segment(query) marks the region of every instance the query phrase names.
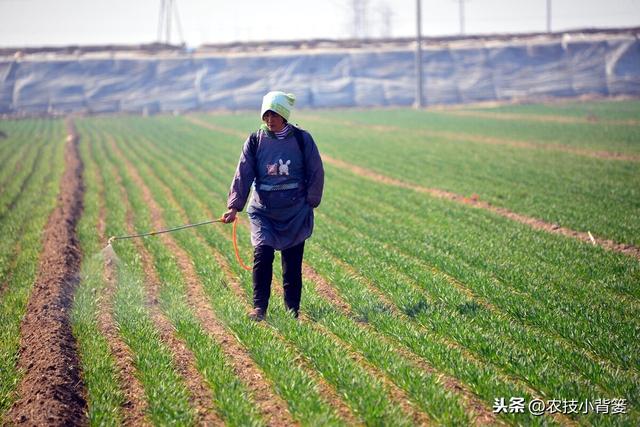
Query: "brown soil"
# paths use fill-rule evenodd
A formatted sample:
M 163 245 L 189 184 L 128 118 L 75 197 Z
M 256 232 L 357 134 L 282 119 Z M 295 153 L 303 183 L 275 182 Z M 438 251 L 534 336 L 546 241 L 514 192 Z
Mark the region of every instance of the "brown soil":
M 386 176 L 360 166 L 354 165 L 338 159 L 323 154 L 323 161 L 337 167 L 348 170 L 357 175 L 382 183 L 423 193 L 490 211 L 504 217 L 529 226 L 535 229 L 574 238 L 587 243 L 597 245 L 605 249 L 622 253 L 640 260 L 640 248 L 629 244 L 618 243 L 611 240 L 596 237 L 584 232 L 577 231 L 541 220 L 513 212 L 505 208 L 493 206 L 487 202 L 480 200 L 478 195 L 474 194 L 468 197 L 442 190 L 424 187 Z
M 72 120 L 67 120 L 68 135 L 65 153 L 66 168 L 61 183 L 57 206 L 52 213 L 44 230 L 44 242 L 36 279 L 22 324 L 18 366 L 25 374 L 18 388 L 18 399 L 7 414 L 7 422 L 13 424 L 46 425 L 87 425 L 86 412 L 85 390 L 80 375 L 76 344 L 72 332 L 68 313 L 73 301 L 73 294 L 78 281 L 81 255 L 76 235 L 76 226 L 82 212 L 84 187 L 82 182 L 83 166 L 78 150 L 79 140 Z
M 187 287 L 187 297 L 203 327 L 221 346 L 224 353 L 239 379 L 246 384 L 268 425 L 273 426 L 293 426 L 298 424 L 292 417 L 288 410 L 286 402 L 273 392 L 273 386 L 255 364 L 248 353 L 239 342 L 234 335 L 228 332 L 212 310 L 194 267 L 187 253 L 167 234 L 158 235 L 174 255 L 179 266 L 184 276 Z M 160 219 L 161 209 L 152 197 L 145 184 L 136 176 L 136 182 L 145 194 L 145 199 L 154 216 L 154 228 L 161 229 L 167 226 Z M 178 210 L 187 223 L 187 215 L 173 196 L 170 190 L 163 186 L 165 196 Z M 223 258 L 217 254 L 219 261 Z
M 191 404 L 196 411 L 198 423 L 205 425 L 223 425 L 224 423 L 213 408 L 213 396 L 204 379 L 196 367 L 195 356 L 177 336 L 174 327 L 162 312 L 159 306 L 159 298 L 161 282 L 154 267 L 153 257 L 138 238 L 133 241 L 141 256 L 147 292 L 148 307 L 150 314 L 163 342 L 167 344 L 171 351 L 178 370 L 185 381 L 189 391 Z M 150 194 L 137 172 L 111 138 L 109 142 L 114 153 L 126 162 L 127 169 L 137 186 L 141 188 L 145 202 L 149 203 Z M 130 217 L 127 224 L 128 232 L 133 235 L 136 231 Z M 152 213 L 152 221 L 155 225 L 160 221 L 157 211 Z M 127 199 L 126 204 L 127 210 L 131 212 L 131 207 Z
M 120 337 L 116 323 L 113 316 L 113 301 L 117 285 L 116 278 L 116 267 L 117 257 L 110 246 L 104 252 L 104 277 L 106 285 L 102 292 L 102 298 L 100 299 L 97 319 L 98 327 L 106 339 L 117 368 L 119 385 L 126 399 L 123 405 L 122 412 L 124 425 L 131 426 L 151 425 L 145 417 L 148 406 L 146 401 L 143 387 L 135 375 L 135 368 L 133 362 L 133 356 L 129 348 Z M 100 192 L 97 231 L 101 241 L 106 241 L 106 213 L 104 184 L 101 173 L 97 172 L 96 179 Z

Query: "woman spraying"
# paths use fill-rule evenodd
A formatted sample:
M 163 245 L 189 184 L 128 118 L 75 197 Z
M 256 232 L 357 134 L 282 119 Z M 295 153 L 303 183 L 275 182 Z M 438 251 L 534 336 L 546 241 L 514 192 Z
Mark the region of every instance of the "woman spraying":
M 223 215 L 224 222 L 229 223 L 235 221 L 237 212 L 243 209 L 253 187 L 247 211 L 251 226 L 251 239 L 254 250 L 253 277 L 253 309 L 249 314 L 250 318 L 257 321 L 263 320 L 267 311 L 271 286 L 274 251 L 281 250 L 285 307 L 297 318 L 299 312 L 302 287 L 302 264 L 305 240 L 311 236 L 314 224 L 314 209 L 320 204 L 324 185 L 324 170 L 318 149 L 310 134 L 288 122 L 295 99 L 294 95 L 272 90 L 264 96 L 261 111 L 263 124 L 257 132 L 252 133 L 244 143 L 237 168 L 228 194 L 227 211 Z

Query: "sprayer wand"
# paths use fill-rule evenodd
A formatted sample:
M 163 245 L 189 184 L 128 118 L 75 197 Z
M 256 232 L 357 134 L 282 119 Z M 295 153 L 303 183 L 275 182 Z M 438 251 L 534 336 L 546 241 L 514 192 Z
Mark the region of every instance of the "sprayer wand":
M 108 245 L 111 245 L 112 242 L 116 240 L 128 239 L 133 238 L 151 236 L 159 234 L 166 233 L 188 228 L 219 222 L 224 222 L 223 218 L 218 218 L 220 219 L 210 220 L 193 224 L 188 224 L 177 227 L 155 231 L 131 235 L 113 236 L 108 239 Z
M 117 240 L 151 236 L 159 234 L 166 233 L 188 228 L 219 222 L 225 222 L 223 217 L 218 219 L 210 220 L 193 224 L 189 224 L 173 228 L 131 235 L 117 236 L 113 236 L 108 239 L 107 247 L 110 247 L 113 241 Z M 232 239 L 236 258 L 243 269 L 251 272 L 252 267 L 246 265 L 241 259 L 237 243 L 237 231 L 238 217 L 236 217 L 233 222 Z

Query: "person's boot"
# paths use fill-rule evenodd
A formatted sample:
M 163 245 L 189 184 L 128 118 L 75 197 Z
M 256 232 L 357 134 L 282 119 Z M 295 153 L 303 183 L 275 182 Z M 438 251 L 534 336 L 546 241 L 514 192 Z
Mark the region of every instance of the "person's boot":
M 262 308 L 256 307 L 248 314 L 249 319 L 256 321 L 256 322 L 264 320 L 264 319 L 266 315 L 266 311 Z

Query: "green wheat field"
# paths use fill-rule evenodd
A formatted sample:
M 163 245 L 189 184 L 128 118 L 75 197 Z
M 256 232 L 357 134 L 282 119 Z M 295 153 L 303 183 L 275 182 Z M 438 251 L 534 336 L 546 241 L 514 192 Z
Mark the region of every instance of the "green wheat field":
M 316 211 L 315 232 L 306 245 L 301 319 L 290 318 L 282 303 L 279 261 L 275 262 L 271 305 L 265 322 L 255 323 L 245 317 L 251 302 L 251 273 L 242 269 L 234 255 L 230 225 L 216 223 L 144 239 L 118 240 L 105 249 L 108 238 L 218 218 L 225 210 L 226 197 L 245 138 L 260 125 L 257 113 L 195 113 L 179 116 L 74 116 L 83 168 L 84 207 L 77 230 L 83 261 L 70 313 L 90 425 L 326 425 L 640 425 L 640 100 L 621 100 L 453 109 L 324 110 L 295 112 L 291 119 L 312 134 L 323 156 L 326 176 L 323 202 Z M 0 416 L 16 401 L 23 372 L 17 367 L 21 320 L 25 314 L 42 249 L 42 231 L 56 203 L 65 166 L 66 119 L 0 120 Z M 246 215 L 241 212 L 237 238 L 242 259 L 248 264 L 252 256 Z M 561 234 L 560 230 L 574 231 L 584 238 Z

